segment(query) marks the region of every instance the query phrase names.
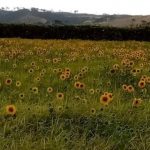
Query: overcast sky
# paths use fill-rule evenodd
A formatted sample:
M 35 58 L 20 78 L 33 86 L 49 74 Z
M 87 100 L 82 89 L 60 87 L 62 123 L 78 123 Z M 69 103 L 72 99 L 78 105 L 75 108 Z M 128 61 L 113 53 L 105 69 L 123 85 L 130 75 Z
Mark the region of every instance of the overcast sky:
M 33 7 L 40 8 L 48 10 L 61 11 L 74 12 L 74 10 L 78 10 L 79 13 L 86 13 L 101 14 L 105 13 L 110 14 L 123 14 L 142 15 L 150 15 L 150 0 L 0 0 L 0 7 L 10 7 L 11 9 L 15 7 L 22 7 L 29 8 Z

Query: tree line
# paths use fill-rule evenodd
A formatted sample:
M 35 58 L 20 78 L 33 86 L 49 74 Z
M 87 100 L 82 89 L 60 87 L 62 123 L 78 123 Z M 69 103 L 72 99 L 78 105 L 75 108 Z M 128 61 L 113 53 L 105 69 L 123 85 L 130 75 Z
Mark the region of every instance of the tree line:
M 74 39 L 93 40 L 131 40 L 146 41 L 150 41 L 150 27 L 146 26 L 142 27 L 130 28 L 122 28 L 112 27 L 92 26 L 40 26 L 36 25 L 16 24 L 0 24 L 0 38 L 10 38 L 14 37 L 34 39 Z

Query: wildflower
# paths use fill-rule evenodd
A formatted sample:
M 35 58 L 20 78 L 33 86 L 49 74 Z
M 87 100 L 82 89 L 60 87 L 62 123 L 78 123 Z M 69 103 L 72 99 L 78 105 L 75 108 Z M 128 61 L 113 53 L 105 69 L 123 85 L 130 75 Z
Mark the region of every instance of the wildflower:
M 130 93 L 134 92 L 134 87 L 132 85 L 128 85 L 127 87 L 127 91 Z
M 133 61 L 130 61 L 129 64 L 130 67 L 133 67 L 134 63 Z
M 115 69 L 111 69 L 110 72 L 111 74 L 115 74 L 116 70 L 115 72 Z
M 5 84 L 7 85 L 11 85 L 12 83 L 12 79 L 9 78 L 5 80 Z
M 40 77 L 36 77 L 35 80 L 39 82 L 41 79 Z
M 107 86 L 111 86 L 111 82 L 107 82 Z
M 109 93 L 108 92 L 104 92 L 104 95 L 108 95 Z
M 83 67 L 81 70 L 82 73 L 85 73 L 86 71 Z
M 63 82 L 66 78 L 67 77 L 63 74 L 62 75 L 61 73 L 60 78 Z
M 96 93 L 95 92 L 94 89 L 89 89 L 89 93 L 92 94 Z
M 42 68 L 41 73 L 45 74 L 46 73 L 46 69 L 43 69 Z
M 140 69 L 136 69 L 136 72 L 139 73 L 140 73 L 141 70 Z
M 113 67 L 114 70 L 118 70 L 119 69 L 119 65 L 118 64 L 114 64 Z
M 33 51 L 32 53 L 30 50 L 29 55 L 33 55 Z
M 147 85 L 146 84 L 145 81 L 140 80 L 138 83 L 138 87 L 143 88 Z
M 65 74 L 66 79 L 69 79 L 70 77 L 70 75 L 69 74 Z
M 69 68 L 65 68 L 65 72 L 71 72 L 71 69 Z
M 74 83 L 74 87 L 78 89 L 80 88 L 80 84 L 82 84 L 78 81 Z
M 31 66 L 35 67 L 33 66 L 35 66 L 35 62 L 31 62 Z
M 40 77 L 44 77 L 44 73 L 42 71 L 40 74 Z
M 56 69 L 58 70 L 58 73 L 62 73 L 63 71 L 63 69 L 61 68 Z
M 83 73 L 80 72 L 78 75 L 79 78 L 82 78 L 83 77 Z
M 17 66 L 16 64 L 13 64 L 13 65 L 14 70 Z
M 16 81 L 16 86 L 19 87 L 21 86 L 21 82 L 20 81 Z
M 55 67 L 55 69 L 53 69 L 53 73 L 58 73 L 58 71 Z
M 108 95 L 110 102 L 113 100 L 113 94 L 112 93 L 108 93 Z
M 96 109 L 95 108 L 91 108 L 90 112 L 91 110 L 91 114 L 93 114 L 93 116 L 96 112 Z
M 83 66 L 83 70 L 88 71 L 89 68 L 86 66 L 84 68 Z
M 143 62 L 142 64 L 141 62 L 140 67 L 143 68 L 144 66 Z
M 82 98 L 82 102 L 83 104 L 87 104 L 87 99 L 84 98 L 83 100 Z
M 80 79 L 79 78 L 78 75 L 75 75 L 74 77 L 74 81 L 75 79 L 76 81 Z
M 145 81 L 147 77 L 146 75 L 142 75 L 141 79 L 139 79 Z
M 16 107 L 13 105 L 7 105 L 6 107 L 6 111 L 7 115 L 9 115 L 14 116 L 16 113 Z
M 102 95 L 100 98 L 100 103 L 106 106 L 109 104 L 110 100 L 109 96 L 107 95 Z
M 143 100 L 139 99 L 135 98 L 133 101 L 132 106 L 135 107 L 139 107 L 141 105 L 142 101 Z
M 122 87 L 123 90 L 126 91 L 127 91 L 127 87 L 129 87 L 125 84 L 123 84 Z
M 33 73 L 34 70 L 31 68 L 28 70 L 29 73 Z
M 34 94 L 38 94 L 38 87 L 33 87 L 32 90 Z
M 58 63 L 59 62 L 57 58 L 55 58 L 52 60 L 54 64 Z
M 146 79 L 146 83 L 150 83 L 150 77 L 147 77 Z
M 9 59 L 6 59 L 3 61 L 8 62 L 9 62 Z
M 62 106 L 58 106 L 58 108 L 57 108 L 60 113 L 63 109 L 63 107 Z
M 47 90 L 48 93 L 52 93 L 53 92 L 53 88 L 52 87 L 48 87 Z
M 69 75 L 70 77 L 71 72 L 69 72 L 65 71 L 64 73 L 65 75 Z
M 88 69 L 88 67 L 86 66 L 81 69 L 81 73 L 87 73 Z
M 23 99 L 24 97 L 24 93 L 20 93 L 19 96 L 20 99 Z
M 46 59 L 45 62 L 48 63 L 50 62 L 50 59 Z
M 136 76 L 137 71 L 135 70 L 137 69 L 133 69 L 130 71 L 132 75 Z
M 61 100 L 64 99 L 64 94 L 62 93 L 57 93 L 56 95 L 57 99 Z
M 96 93 L 100 93 L 101 92 L 100 89 L 96 88 L 98 89 L 95 89 L 95 91 Z
M 85 88 L 85 84 L 84 83 L 80 83 L 79 87 L 80 89 L 84 89 Z

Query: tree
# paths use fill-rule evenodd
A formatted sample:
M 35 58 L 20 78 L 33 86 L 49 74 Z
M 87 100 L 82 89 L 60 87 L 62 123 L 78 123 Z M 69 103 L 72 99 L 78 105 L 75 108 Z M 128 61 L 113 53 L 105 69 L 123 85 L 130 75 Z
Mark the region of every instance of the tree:
M 74 10 L 75 15 L 77 12 L 78 14 L 78 10 Z

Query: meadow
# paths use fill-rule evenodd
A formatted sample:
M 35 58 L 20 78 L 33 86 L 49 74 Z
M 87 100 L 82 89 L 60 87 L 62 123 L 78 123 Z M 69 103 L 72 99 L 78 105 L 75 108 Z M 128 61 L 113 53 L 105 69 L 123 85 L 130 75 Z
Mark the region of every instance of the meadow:
M 123 41 L 105 41 L 71 40 L 41 40 L 15 39 L 0 39 L 0 150 L 82 150 L 150 150 L 150 42 Z

